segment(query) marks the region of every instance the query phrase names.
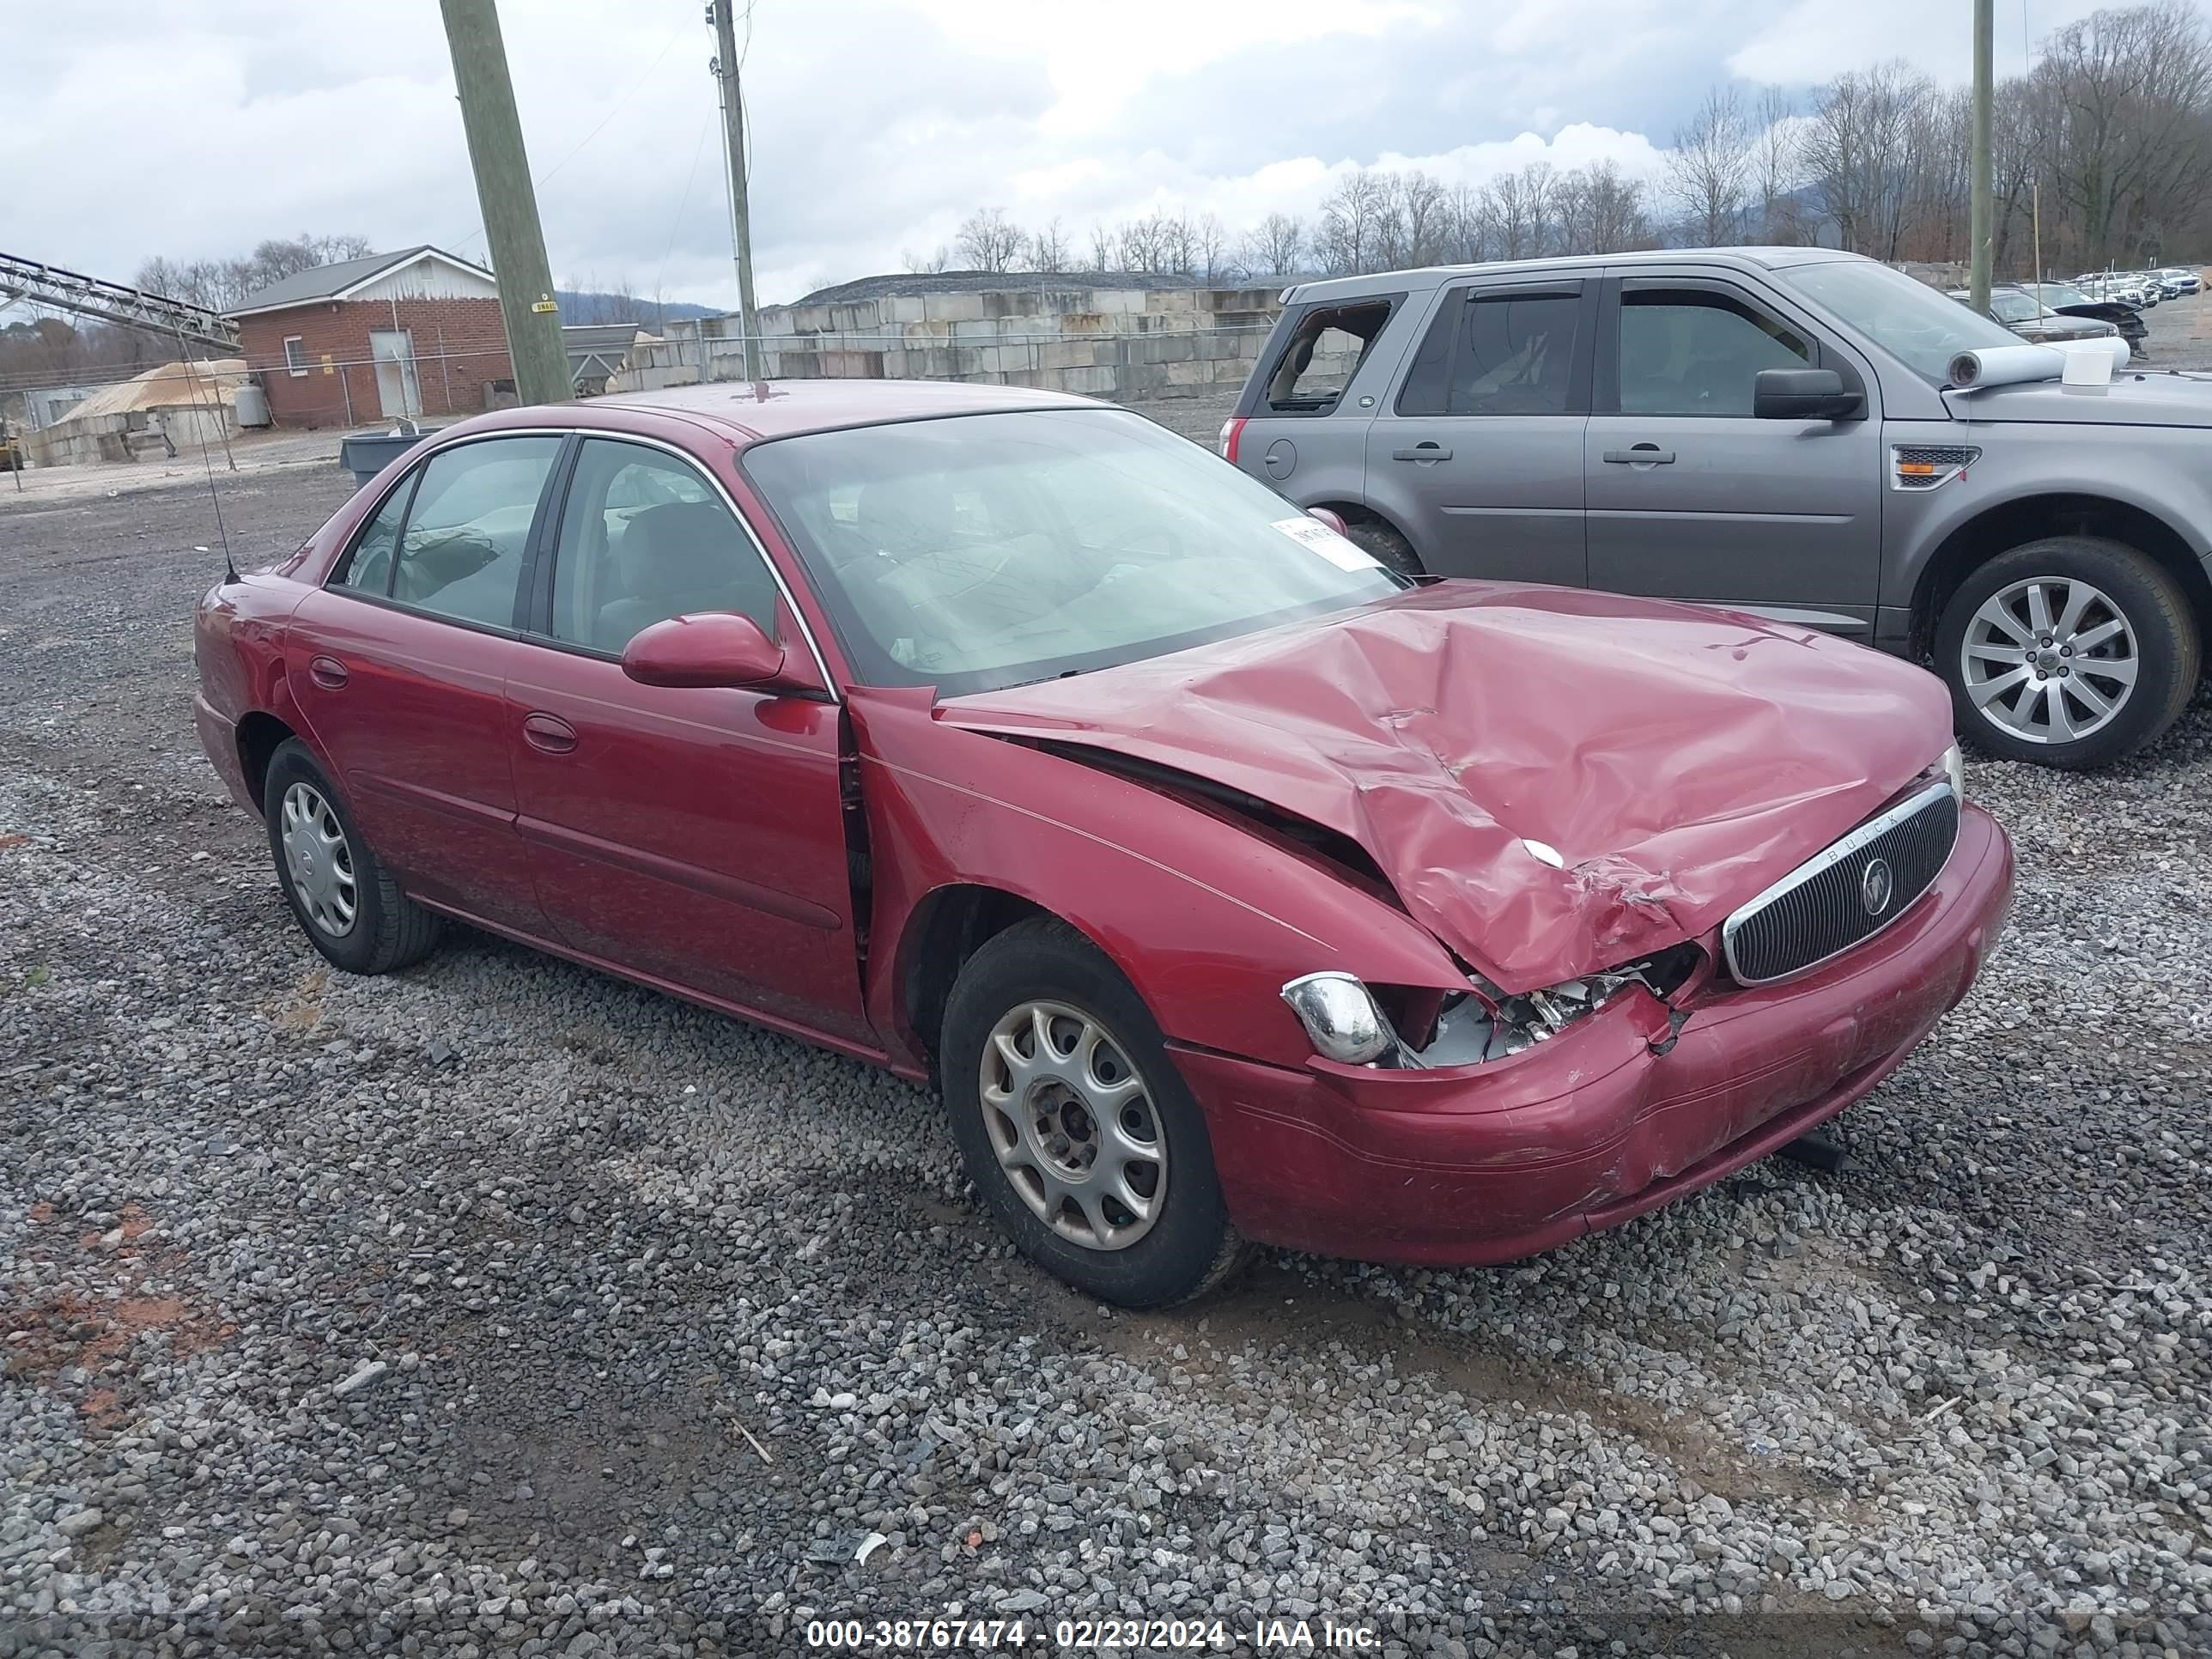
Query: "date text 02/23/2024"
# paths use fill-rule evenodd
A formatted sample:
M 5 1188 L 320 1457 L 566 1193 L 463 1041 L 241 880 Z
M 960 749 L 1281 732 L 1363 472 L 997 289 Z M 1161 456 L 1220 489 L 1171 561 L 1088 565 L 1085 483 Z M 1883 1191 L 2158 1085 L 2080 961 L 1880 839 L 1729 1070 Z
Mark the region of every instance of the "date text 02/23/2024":
M 856 1653 L 1047 1650 L 1079 1653 L 1101 1651 L 1226 1652 L 1240 1648 L 1256 1652 L 1316 1653 L 1372 1651 L 1380 1648 L 1382 1634 L 1372 1626 L 1307 1619 L 1261 1620 L 1241 1627 L 1224 1620 L 1089 1619 L 1042 1621 L 939 1617 L 917 1619 L 846 1619 L 808 1621 L 805 1640 L 809 1650 Z

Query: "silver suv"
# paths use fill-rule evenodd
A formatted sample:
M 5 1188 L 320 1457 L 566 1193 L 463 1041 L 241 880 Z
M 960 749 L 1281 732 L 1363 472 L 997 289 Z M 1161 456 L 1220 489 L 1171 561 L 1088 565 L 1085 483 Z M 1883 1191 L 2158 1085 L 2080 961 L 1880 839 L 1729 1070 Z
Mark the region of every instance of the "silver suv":
M 1667 251 L 1389 273 L 1297 285 L 1222 435 L 1223 453 L 1302 507 L 1333 508 L 1368 550 L 1407 572 L 1583 586 L 1721 605 L 1852 637 L 1932 664 L 1951 686 L 1960 730 L 1999 757 L 2078 769 L 2112 761 L 2149 742 L 2176 720 L 2197 684 L 2203 633 L 2212 622 L 2212 383 L 2178 374 L 2122 371 L 2108 386 L 2062 386 L 2053 351 L 2046 380 L 1960 391 L 1948 379 L 1957 353 L 2021 343 L 2003 328 L 1878 262 L 1826 249 Z

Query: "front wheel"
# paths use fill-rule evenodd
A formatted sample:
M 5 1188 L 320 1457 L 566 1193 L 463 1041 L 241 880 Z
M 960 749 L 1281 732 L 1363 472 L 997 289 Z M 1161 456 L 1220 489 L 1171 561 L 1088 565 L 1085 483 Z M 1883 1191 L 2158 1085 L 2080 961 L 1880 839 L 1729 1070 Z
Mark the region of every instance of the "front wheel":
M 964 966 L 947 1002 L 939 1066 L 943 1101 L 970 1179 L 1000 1225 L 1030 1259 L 1091 1295 L 1125 1306 L 1150 1309 L 1190 1299 L 1223 1282 L 1242 1264 L 1245 1249 L 1225 1214 L 1202 1113 L 1168 1056 L 1163 1038 L 1140 998 L 1093 945 L 1064 923 L 1041 918 L 1019 924 L 988 941 Z
M 1999 757 L 2073 769 L 2093 768 L 2120 759 L 2155 738 L 2179 717 L 2197 685 L 2201 646 L 2187 599 L 2172 574 L 2148 556 L 2124 544 L 2093 537 L 2058 536 L 2015 547 L 1971 573 L 1946 607 L 1936 640 L 1936 665 L 1952 690 L 1957 729 Z

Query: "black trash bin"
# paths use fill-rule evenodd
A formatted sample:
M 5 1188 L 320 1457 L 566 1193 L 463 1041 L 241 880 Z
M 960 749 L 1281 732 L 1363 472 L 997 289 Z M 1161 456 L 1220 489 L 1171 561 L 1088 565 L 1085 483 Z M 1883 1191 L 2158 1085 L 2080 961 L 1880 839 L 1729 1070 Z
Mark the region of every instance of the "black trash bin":
M 341 441 L 339 465 L 351 471 L 357 483 L 367 483 L 394 459 L 434 434 L 435 428 L 420 428 L 410 432 L 375 434 L 349 436 Z

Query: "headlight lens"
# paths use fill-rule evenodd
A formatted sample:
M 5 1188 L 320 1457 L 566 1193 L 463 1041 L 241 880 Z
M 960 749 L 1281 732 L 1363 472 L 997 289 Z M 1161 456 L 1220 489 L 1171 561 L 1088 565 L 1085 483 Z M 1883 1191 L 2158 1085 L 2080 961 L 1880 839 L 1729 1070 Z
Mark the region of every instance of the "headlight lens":
M 1944 753 L 1939 763 L 1948 780 L 1956 799 L 1963 805 L 1966 798 L 1962 750 L 1955 741 Z
M 1395 1048 L 1399 1039 L 1365 985 L 1355 976 L 1340 971 L 1323 971 L 1304 975 L 1285 984 L 1279 993 L 1300 1020 L 1317 1051 L 1327 1057 L 1349 1065 L 1371 1062 Z

